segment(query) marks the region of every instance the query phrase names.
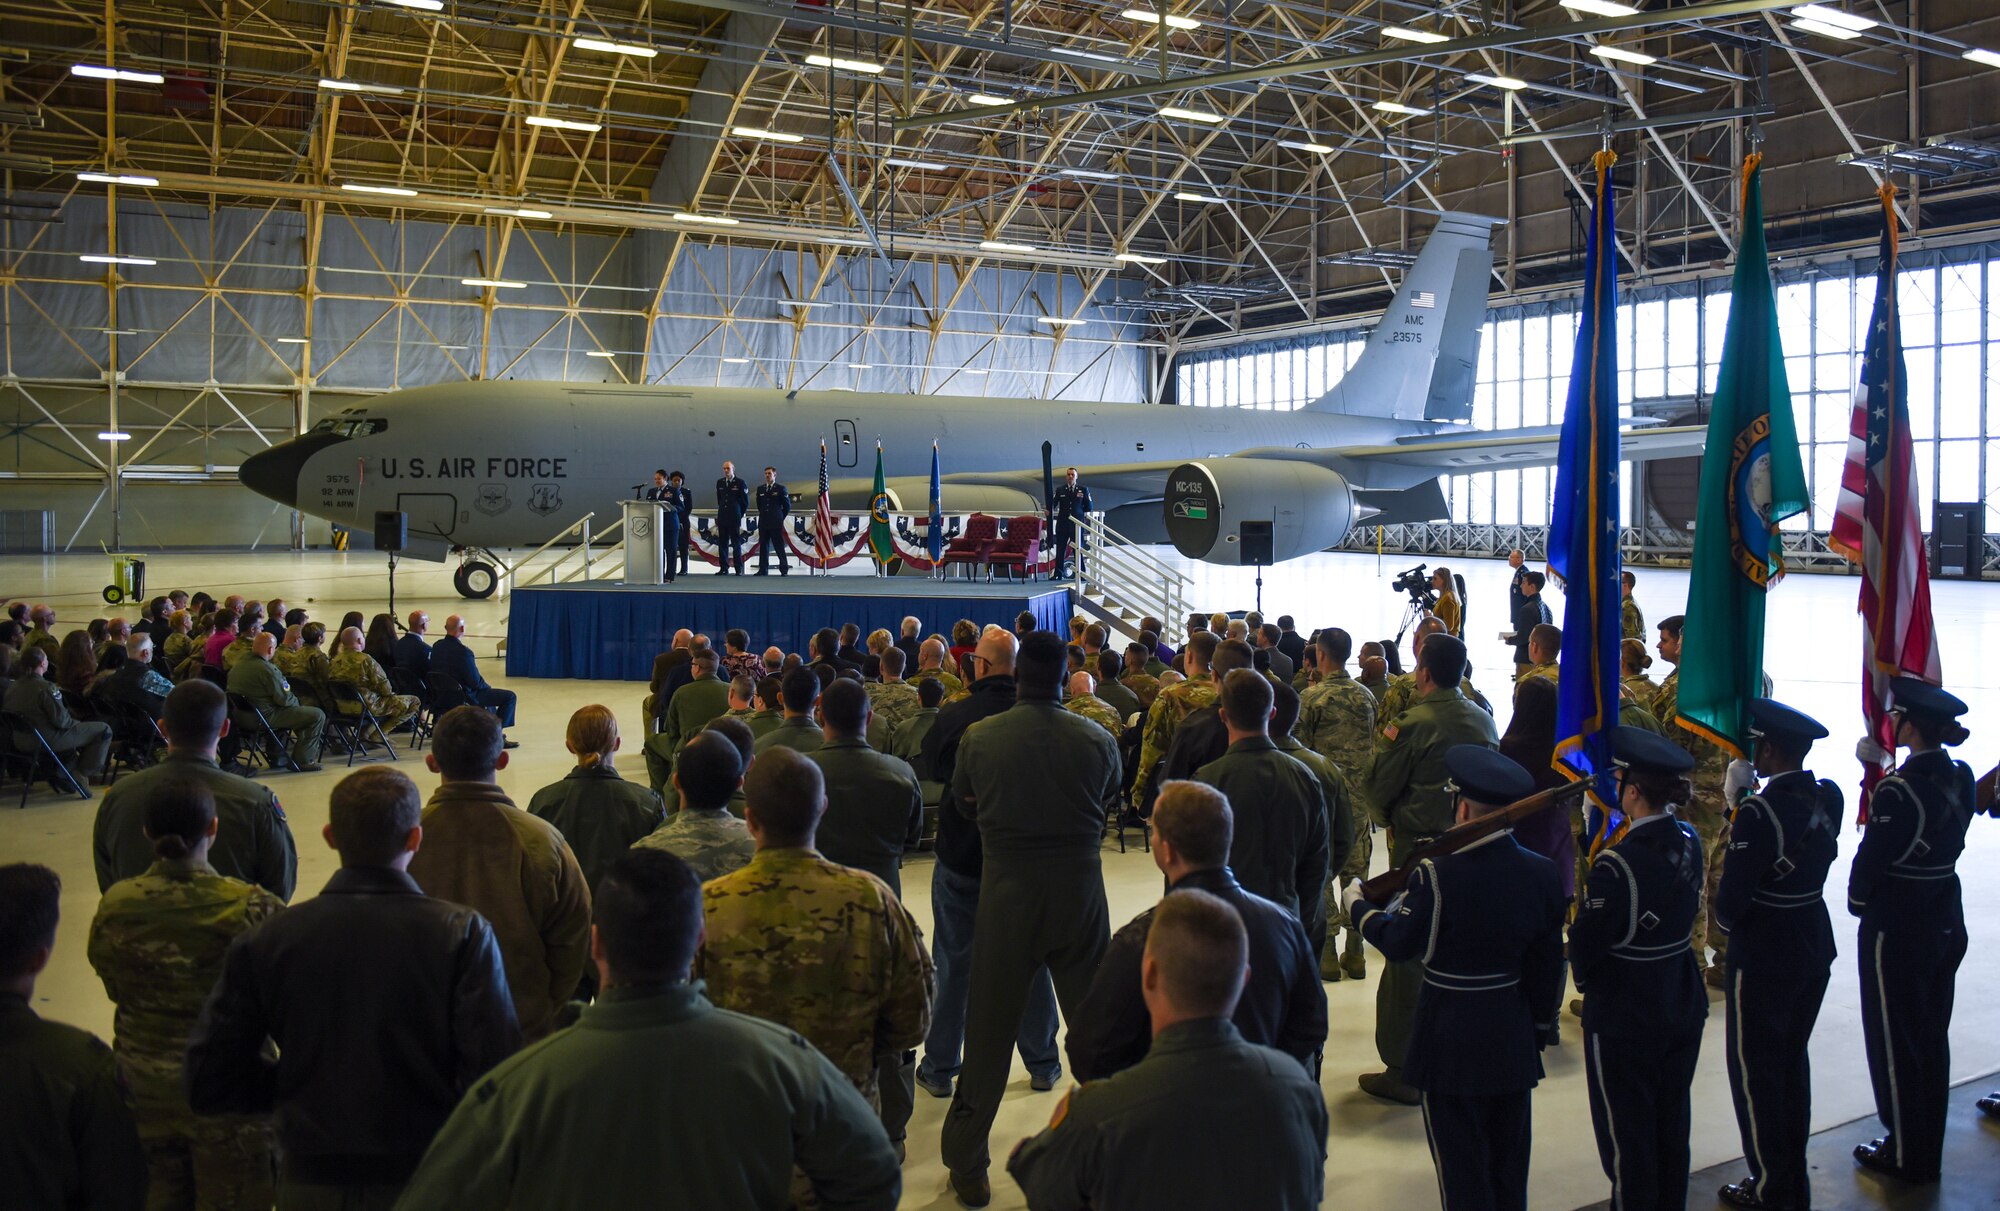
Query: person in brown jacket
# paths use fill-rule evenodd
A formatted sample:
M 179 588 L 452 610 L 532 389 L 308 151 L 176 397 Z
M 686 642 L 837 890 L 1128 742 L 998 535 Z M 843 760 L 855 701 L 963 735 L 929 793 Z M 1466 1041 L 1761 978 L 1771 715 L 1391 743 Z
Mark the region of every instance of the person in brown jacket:
M 550 1032 L 558 1014 L 577 987 L 589 954 L 590 897 L 580 865 L 558 829 L 520 809 L 496 783 L 496 772 L 507 764 L 500 719 L 482 706 L 461 706 L 444 713 L 436 725 L 425 764 L 442 779 L 423 811 L 424 846 L 410 863 L 409 874 L 428 895 L 474 908 L 493 925 L 524 1037 L 531 1040 Z

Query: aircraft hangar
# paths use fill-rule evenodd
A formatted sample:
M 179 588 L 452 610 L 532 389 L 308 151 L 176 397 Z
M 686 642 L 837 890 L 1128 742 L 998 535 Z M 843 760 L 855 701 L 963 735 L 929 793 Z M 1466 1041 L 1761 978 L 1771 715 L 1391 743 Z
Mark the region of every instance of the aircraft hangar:
M 601 578 L 622 555 L 599 542 L 655 468 L 685 468 L 703 515 L 722 454 L 754 488 L 768 459 L 791 485 L 797 553 L 812 554 L 815 476 L 831 478 L 852 571 L 867 566 L 869 477 L 886 451 L 904 564 L 921 555 L 928 467 L 972 510 L 1037 511 L 1074 451 L 1149 407 L 1116 462 L 1156 486 L 1093 485 L 1137 542 L 1107 598 L 1141 580 L 1149 608 L 1282 611 L 1395 643 L 1412 622 L 1394 579 L 1419 560 L 1461 572 L 1473 666 L 1507 727 L 1509 551 L 1543 566 L 1561 505 L 1550 458 L 1444 458 L 1350 497 L 1358 464 L 1413 439 L 1554 443 L 1569 399 L 1595 204 L 1610 201 L 1617 406 L 1630 425 L 1683 433 L 1673 456 L 1622 464 L 1619 545 L 1655 622 L 1686 601 L 1700 491 L 1699 435 L 1718 393 L 1752 159 L 1806 505 L 1777 526 L 1790 576 L 1773 590 L 1768 669 L 1778 694 L 1825 711 L 1844 780 L 1862 680 L 1855 568 L 1832 542 L 1890 223 L 1915 503 L 1929 558 L 1944 683 L 1971 703 L 1969 762 L 1986 771 L 2000 714 L 1985 575 L 2000 563 L 2000 6 L 1981 0 L 113 0 L 0 6 L 0 599 L 59 603 L 63 630 L 117 610 L 99 595 L 137 557 L 152 567 L 139 600 L 178 586 L 308 603 L 316 619 L 389 604 L 462 614 L 494 682 L 520 691 L 523 746 L 504 779 L 519 801 L 572 768 L 562 729 L 579 706 L 614 702 L 635 780 L 651 639 L 541 682 L 521 644 L 525 586 Z M 1326 411 L 1407 425 L 1353 431 L 1373 453 L 1321 460 L 1341 499 L 1260 494 L 1321 521 L 1289 532 L 1306 557 L 1255 570 L 1173 549 L 1157 481 L 1180 460 L 1317 447 Z M 1434 1205 L 1423 1124 L 1356 1094 L 1352 1075 L 1375 1061 L 1373 977 L 1335 984 L 1324 1078 L 1333 1126 L 1325 1205 Z M 30 810 L 0 814 L 0 861 L 46 861 L 68 881 L 46 1008 L 111 1039 L 112 1007 L 85 957 L 93 806 L 0 777 Z M 1850 932 L 1829 881 L 1841 953 L 1814 1050 L 1817 1207 L 1885 1206 L 1844 1152 L 1874 1122 Z M 1573 1017 L 1548 1060 L 1529 1205 L 1567 1211 L 1607 1197 Z M 462 480 L 420 561 L 377 553 L 363 490 L 401 463 Z M 869 425 L 801 418 L 786 453 L 703 444 L 707 416 L 775 418 L 835 392 L 943 414 Z M 2000 963 L 1975 924 L 1953 1029 L 1955 1083 L 2000 1071 Z M 1693 1168 L 1732 1181 L 1742 1165 L 1716 1000 L 1696 1086 Z M 1989 1205 L 2000 1165 L 1958 1086 L 1940 1207 Z M 336 859 L 317 847 L 338 758 L 323 773 L 271 774 L 301 838 L 301 896 L 323 884 Z M 900 1206 L 953 1206 L 936 1140 L 944 1104 L 918 1097 Z M 997 1159 L 1056 1110 L 1017 1066 L 995 1137 L 995 1206 L 1026 1206 Z M 395 458 L 349 459 L 329 442 L 385 437 L 375 403 L 446 400 Z M 1158 872 L 1120 840 L 1105 856 L 1113 928 L 1155 901 Z M 1444 231 L 1481 233 L 1449 297 L 1411 279 Z M 1992 826 L 1975 822 L 1967 916 L 2000 920 Z M 1430 346 L 1406 373 L 1393 325 L 1462 325 L 1459 361 Z M 585 452 L 603 488 L 584 493 L 552 468 Z M 912 910 L 930 928 L 930 874 L 903 870 Z M 559 397 L 570 422 L 541 427 L 530 400 Z M 1383 368 L 1329 406 L 1369 349 Z M 644 409 L 671 397 L 675 423 L 647 429 Z

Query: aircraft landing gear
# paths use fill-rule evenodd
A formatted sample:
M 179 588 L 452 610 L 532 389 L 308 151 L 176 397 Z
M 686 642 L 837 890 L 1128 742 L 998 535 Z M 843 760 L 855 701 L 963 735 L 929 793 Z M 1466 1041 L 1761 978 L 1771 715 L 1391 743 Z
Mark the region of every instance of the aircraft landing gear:
M 482 550 L 467 550 L 459 567 L 453 575 L 453 586 L 462 597 L 472 600 L 483 600 L 491 597 L 498 590 L 499 572 L 490 553 Z

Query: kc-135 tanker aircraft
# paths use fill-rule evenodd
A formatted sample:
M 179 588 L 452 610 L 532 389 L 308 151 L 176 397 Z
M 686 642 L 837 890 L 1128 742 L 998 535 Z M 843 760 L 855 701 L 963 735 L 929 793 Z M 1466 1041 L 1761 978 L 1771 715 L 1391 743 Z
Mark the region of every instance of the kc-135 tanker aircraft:
M 932 439 L 943 450 L 943 511 L 1017 513 L 1042 510 L 1044 442 L 1057 473 L 1074 464 L 1113 526 L 1137 540 L 1169 539 L 1187 557 L 1235 565 L 1242 521 L 1271 521 L 1274 559 L 1281 561 L 1334 546 L 1360 521 L 1429 521 L 1446 515 L 1439 476 L 1554 462 L 1557 426 L 1499 432 L 1467 428 L 1492 258 L 1488 217 L 1446 212 L 1430 235 L 1354 366 L 1328 394 L 1296 412 L 826 391 L 470 381 L 395 391 L 322 420 L 312 431 L 247 459 L 240 480 L 261 496 L 366 533 L 378 509 L 406 512 L 412 553 L 425 556 L 539 545 L 592 510 L 604 516 L 658 465 L 684 469 L 699 508 L 713 507 L 711 482 L 727 459 L 751 482 L 768 463 L 797 486 L 815 477 L 822 437 L 832 450 L 834 508 L 859 511 L 869 504 L 874 466 L 867 447 L 883 442 L 888 491 L 901 508 L 927 510 Z M 1677 457 L 1699 452 L 1699 428 L 1634 428 L 1623 437 L 1626 459 Z

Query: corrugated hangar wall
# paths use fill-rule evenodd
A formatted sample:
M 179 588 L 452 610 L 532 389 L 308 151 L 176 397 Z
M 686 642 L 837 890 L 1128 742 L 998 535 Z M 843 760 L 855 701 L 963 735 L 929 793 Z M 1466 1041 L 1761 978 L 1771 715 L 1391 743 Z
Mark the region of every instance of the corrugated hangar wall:
M 328 215 L 316 257 L 305 248 L 309 224 L 296 209 L 120 203 L 116 217 L 117 250 L 156 262 L 115 268 L 78 261 L 108 248 L 104 199 L 80 194 L 59 199 L 58 222 L 6 221 L 0 300 L 5 349 L 0 351 L 0 509 L 54 509 L 57 547 L 88 548 L 117 538 L 126 548 L 282 545 L 292 540 L 292 513 L 248 494 L 231 477 L 241 459 L 362 398 L 399 388 L 479 378 L 897 392 L 1135 402 L 1153 397 L 1145 328 L 1106 284 L 1085 304 L 1078 278 L 1060 271 L 979 267 L 961 281 L 938 259 L 882 258 L 869 249 L 833 254 L 684 241 L 676 254 L 634 235 L 515 225 L 505 247 L 494 247 L 489 226 Z M 1080 314 L 1088 324 L 1051 330 L 1036 319 Z M 117 444 L 117 489 L 112 478 L 112 426 L 131 437 Z M 326 542 L 325 523 L 307 521 L 306 542 Z M 523 283 L 518 287 L 468 287 L 466 277 Z M 673 453 L 664 447 L 637 456 L 647 468 Z M 676 257 L 661 287 L 659 255 Z M 118 370 L 115 417 L 106 382 Z

